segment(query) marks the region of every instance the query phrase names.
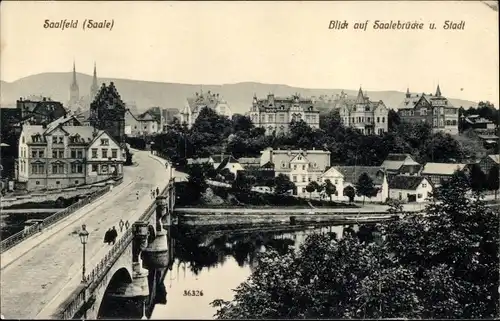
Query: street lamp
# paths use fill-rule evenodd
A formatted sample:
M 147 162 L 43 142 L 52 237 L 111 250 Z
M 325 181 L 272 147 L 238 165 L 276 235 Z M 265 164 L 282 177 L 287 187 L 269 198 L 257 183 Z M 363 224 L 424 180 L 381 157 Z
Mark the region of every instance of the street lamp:
M 85 267 L 85 245 L 87 244 L 89 233 L 86 229 L 86 225 L 84 223 L 82 226 L 82 229 L 79 234 L 80 240 L 83 246 L 83 260 L 82 279 L 82 283 L 85 283 L 85 272 L 86 274 Z

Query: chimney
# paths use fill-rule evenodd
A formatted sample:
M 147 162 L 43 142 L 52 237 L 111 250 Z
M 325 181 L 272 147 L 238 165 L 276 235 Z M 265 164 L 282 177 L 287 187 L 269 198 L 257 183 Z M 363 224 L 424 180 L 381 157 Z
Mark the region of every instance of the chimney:
M 47 101 L 46 97 L 44 97 L 43 96 L 42 101 L 45 101 L 43 102 Z

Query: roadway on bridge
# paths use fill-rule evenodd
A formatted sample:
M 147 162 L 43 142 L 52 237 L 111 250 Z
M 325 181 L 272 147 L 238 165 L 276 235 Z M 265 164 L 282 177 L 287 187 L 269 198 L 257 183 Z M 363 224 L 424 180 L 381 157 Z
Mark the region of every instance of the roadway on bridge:
M 110 249 L 109 245 L 103 243 L 104 234 L 108 228 L 115 226 L 121 236 L 118 224 L 120 219 L 127 220 L 132 224 L 153 201 L 150 191 L 159 187 L 161 191 L 168 182 L 170 174 L 165 167 L 165 162 L 144 152 L 136 151 L 133 157 L 138 166 L 124 167 L 124 182 L 103 197 L 76 212 L 59 223 L 49 231 L 38 235 L 33 239 L 28 239 L 12 249 L 2 254 L 0 277 L 1 277 L 0 312 L 7 319 L 17 318 L 24 319 L 49 316 L 60 303 L 64 301 L 75 288 L 81 278 L 82 268 L 82 247 L 78 234 L 82 224 L 86 224 L 89 235 L 86 254 L 87 271 L 91 271 Z

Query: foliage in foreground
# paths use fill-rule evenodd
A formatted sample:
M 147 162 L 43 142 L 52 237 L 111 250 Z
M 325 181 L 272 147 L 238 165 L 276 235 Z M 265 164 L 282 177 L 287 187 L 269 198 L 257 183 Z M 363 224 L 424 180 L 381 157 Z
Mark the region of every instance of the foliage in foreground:
M 255 272 L 236 289 L 233 301 L 216 300 L 212 304 L 219 308 L 216 317 L 220 319 L 245 318 L 493 318 L 498 316 L 499 255 L 498 248 L 499 236 L 498 232 L 499 220 L 498 212 L 488 211 L 480 200 L 466 196 L 470 188 L 467 178 L 463 173 L 456 173 L 451 180 L 436 193 L 436 202 L 427 207 L 429 218 L 414 217 L 391 223 L 383 228 L 383 234 L 387 237 L 381 242 L 367 242 L 349 234 L 338 240 L 332 235 L 313 235 L 308 237 L 297 253 L 291 250 L 283 256 L 273 251 L 262 254 Z

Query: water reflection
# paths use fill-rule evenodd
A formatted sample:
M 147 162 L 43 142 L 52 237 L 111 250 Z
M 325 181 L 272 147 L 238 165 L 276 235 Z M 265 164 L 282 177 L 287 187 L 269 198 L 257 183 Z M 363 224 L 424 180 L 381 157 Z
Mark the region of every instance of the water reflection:
M 175 259 L 172 270 L 168 271 L 164 281 L 167 294 L 168 304 L 154 306 L 152 313 L 147 315 L 154 319 L 211 319 L 216 311 L 209 303 L 216 299 L 221 298 L 231 300 L 234 294 L 232 290 L 237 287 L 249 277 L 256 266 L 258 253 L 272 248 L 283 255 L 291 247 L 297 250 L 309 234 L 316 233 L 334 233 L 339 239 L 346 232 L 354 233 L 365 239 L 372 227 L 360 227 L 354 225 L 344 231 L 344 226 L 329 226 L 317 228 L 310 228 L 300 227 L 293 231 L 278 231 L 268 232 L 250 231 L 242 229 L 227 231 L 193 231 L 192 228 L 178 227 L 172 230 L 172 237 L 174 241 L 174 255 Z M 203 296 L 188 296 L 186 291 L 203 291 Z

